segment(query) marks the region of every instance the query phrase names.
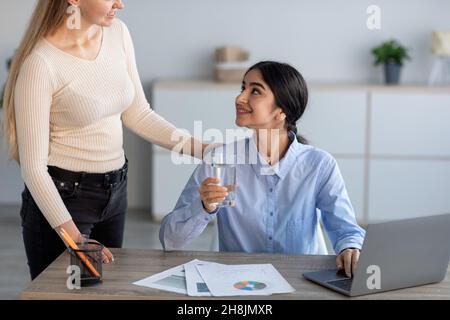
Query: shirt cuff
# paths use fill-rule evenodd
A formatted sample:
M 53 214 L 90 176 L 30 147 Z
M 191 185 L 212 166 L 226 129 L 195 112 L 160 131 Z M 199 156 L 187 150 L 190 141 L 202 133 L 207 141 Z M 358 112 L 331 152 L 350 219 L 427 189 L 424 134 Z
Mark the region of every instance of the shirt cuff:
M 360 243 L 352 242 L 349 242 L 336 246 L 335 250 L 338 256 L 343 250 L 351 248 L 356 249 L 362 250 L 362 246 Z
M 191 210 L 192 216 L 196 218 L 199 222 L 201 221 L 207 224 L 208 223 L 216 218 L 219 208 L 217 208 L 211 213 L 209 213 L 205 210 L 202 202 L 200 198 L 193 203 Z

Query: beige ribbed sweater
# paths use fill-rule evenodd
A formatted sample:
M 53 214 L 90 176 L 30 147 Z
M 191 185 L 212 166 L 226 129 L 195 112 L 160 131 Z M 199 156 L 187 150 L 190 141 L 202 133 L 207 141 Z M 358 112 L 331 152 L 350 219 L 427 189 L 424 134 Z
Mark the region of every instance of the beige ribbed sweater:
M 56 166 L 67 170 L 97 173 L 103 173 L 121 168 L 125 161 L 123 146 L 122 123 L 138 135 L 149 141 L 170 148 L 181 143 L 171 139 L 173 132 L 185 139 L 189 138 L 153 111 L 146 100 L 137 70 L 133 45 L 128 29 L 124 23 L 117 19 L 109 28 L 103 28 L 101 49 L 95 60 L 84 60 L 64 52 L 42 39 L 21 67 L 15 91 L 15 105 L 17 132 L 22 177 L 38 206 L 53 228 L 70 220 L 71 216 L 64 204 L 47 170 L 48 165 Z

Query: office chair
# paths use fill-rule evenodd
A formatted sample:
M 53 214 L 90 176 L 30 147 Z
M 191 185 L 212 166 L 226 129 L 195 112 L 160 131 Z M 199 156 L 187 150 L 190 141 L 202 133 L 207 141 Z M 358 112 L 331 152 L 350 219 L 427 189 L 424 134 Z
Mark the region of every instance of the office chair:
M 330 253 L 335 251 L 331 248 L 331 245 L 325 235 L 325 233 L 323 227 L 322 220 L 320 219 L 318 224 L 317 231 L 318 250 L 318 254 L 321 255 L 329 255 Z

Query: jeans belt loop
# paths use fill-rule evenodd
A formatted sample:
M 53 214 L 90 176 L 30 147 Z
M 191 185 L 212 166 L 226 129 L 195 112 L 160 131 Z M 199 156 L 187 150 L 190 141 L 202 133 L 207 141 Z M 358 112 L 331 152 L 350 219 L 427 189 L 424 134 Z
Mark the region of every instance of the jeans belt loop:
M 109 174 L 105 174 L 104 179 L 104 185 L 107 186 L 110 184 L 110 179 L 108 178 L 110 178 Z
M 81 173 L 78 178 L 78 181 L 75 181 L 75 185 L 77 186 L 82 183 L 82 180 L 83 182 L 85 176 L 85 172 L 81 172 Z

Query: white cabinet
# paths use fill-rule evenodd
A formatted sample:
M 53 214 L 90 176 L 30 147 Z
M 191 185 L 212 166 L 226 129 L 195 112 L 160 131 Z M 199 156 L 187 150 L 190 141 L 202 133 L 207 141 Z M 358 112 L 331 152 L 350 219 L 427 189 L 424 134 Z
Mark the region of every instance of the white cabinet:
M 230 129 L 237 128 L 235 124 L 235 98 L 239 93 L 239 86 L 231 87 L 224 89 L 216 89 L 204 90 L 196 88 L 187 89 L 183 88 L 178 89 L 166 88 L 159 88 L 157 83 L 153 89 L 152 98 L 152 107 L 160 115 L 167 119 L 179 128 L 185 129 L 195 136 L 200 135 L 198 138 L 204 140 L 202 135 L 214 135 L 225 134 L 226 129 Z M 155 147 L 155 151 L 160 152 L 165 152 L 161 147 Z
M 423 156 L 434 157 L 445 156 L 450 157 L 450 94 L 408 93 L 374 93 L 372 100 L 372 109 L 371 152 L 380 155 L 413 156 Z
M 206 127 L 218 128 L 219 130 L 223 130 L 227 128 L 234 127 L 235 103 L 235 98 L 239 92 L 239 88 L 224 90 L 212 90 L 208 91 L 187 89 L 176 90 L 166 89 L 162 89 L 158 90 L 156 86 L 153 92 L 152 99 L 154 109 L 161 115 L 170 119 L 177 125 L 187 129 L 193 132 L 194 126 L 194 121 L 202 121 Z
M 177 165 L 172 162 L 171 154 L 167 152 L 155 152 L 153 159 L 154 167 L 153 165 L 152 188 L 152 212 L 157 213 L 154 218 L 161 219 L 174 208 L 178 198 L 196 166 L 195 164 L 183 164 Z M 192 162 L 191 159 L 186 157 L 187 162 Z
M 380 86 L 310 85 L 310 102 L 304 115 L 298 124 L 299 133 L 305 136 L 312 144 L 329 152 L 337 159 L 359 222 L 363 223 L 438 214 L 450 211 L 450 104 L 450 88 L 410 87 L 405 86 L 391 87 Z M 175 124 L 194 133 L 194 121 L 203 120 L 203 131 L 213 127 L 223 132 L 226 128 L 235 128 L 234 100 L 239 91 L 239 84 L 219 84 L 211 82 L 186 81 L 182 82 L 164 81 L 156 84 L 153 91 L 153 106 L 157 112 Z M 154 148 L 154 155 L 152 187 L 152 209 L 156 218 L 160 219 L 173 208 L 195 165 L 174 165 L 170 159 L 170 153 L 159 148 Z
M 360 155 L 364 154 L 365 148 L 366 96 L 366 92 L 329 92 L 315 91 L 311 89 L 310 97 L 308 105 L 304 114 L 298 123 L 298 132 L 302 134 L 313 145 L 325 150 L 333 154 Z
M 450 161 L 416 160 L 375 160 L 371 161 L 370 178 L 369 216 L 371 221 L 381 221 L 447 213 L 450 213 Z
M 372 94 L 370 148 L 370 164 L 368 190 L 368 216 L 370 221 L 381 221 L 446 213 L 450 211 L 450 93 L 436 92 L 422 92 L 376 92 Z

